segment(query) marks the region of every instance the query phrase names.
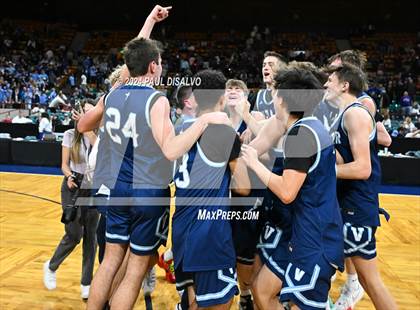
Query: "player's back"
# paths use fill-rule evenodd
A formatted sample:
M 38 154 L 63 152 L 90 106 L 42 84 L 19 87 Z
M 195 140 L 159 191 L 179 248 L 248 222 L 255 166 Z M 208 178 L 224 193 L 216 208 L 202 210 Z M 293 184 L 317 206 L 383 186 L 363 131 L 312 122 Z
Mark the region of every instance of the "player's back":
M 314 136 L 317 146 L 316 157 L 296 198 L 292 203 L 293 211 L 292 234 L 291 245 L 292 249 L 291 256 L 299 260 L 315 260 L 322 254 L 330 263 L 342 268 L 343 259 L 343 241 L 341 232 L 342 228 L 342 222 L 337 200 L 336 195 L 336 186 L 335 157 L 334 146 L 328 132 L 320 121 L 314 117 L 308 117 L 296 122 L 291 129 L 295 127 L 304 127 L 310 130 Z M 289 139 L 288 135 L 285 140 Z
M 150 115 L 150 109 L 159 97 L 163 96 L 162 93 L 148 86 L 130 85 L 123 85 L 110 92 L 105 101 L 104 125 L 105 129 L 105 137 L 108 141 L 110 154 L 111 176 L 114 182 L 132 183 L 134 188 L 167 188 L 171 178 L 171 162 L 166 159 L 161 149 L 154 139 L 151 128 Z

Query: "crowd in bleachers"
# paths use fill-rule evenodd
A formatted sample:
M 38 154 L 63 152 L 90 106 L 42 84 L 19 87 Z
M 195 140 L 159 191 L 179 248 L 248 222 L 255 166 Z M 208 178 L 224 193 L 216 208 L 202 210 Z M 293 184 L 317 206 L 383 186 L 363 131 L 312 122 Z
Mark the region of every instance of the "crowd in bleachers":
M 46 111 L 68 111 L 82 98 L 95 98 L 100 93 L 106 92 L 110 87 L 108 76 L 113 68 L 122 62 L 121 47 L 130 39 L 136 36 L 136 32 L 92 32 L 82 51 L 76 53 L 70 47 L 76 32 L 76 26 L 61 24 L 50 25 L 38 22 L 16 21 L 3 21 L 0 27 L 1 40 L 0 45 L 0 106 L 12 106 L 19 108 L 35 109 L 35 113 Z M 163 76 L 191 75 L 202 69 L 209 68 L 222 70 L 227 76 L 244 80 L 251 89 L 262 87 L 261 64 L 264 50 L 276 50 L 290 59 L 306 61 L 310 61 L 319 66 L 325 65 L 327 58 L 337 52 L 336 39 L 324 33 L 276 33 L 268 28 L 260 28 L 256 26 L 249 32 L 237 32 L 232 30 L 225 33 L 171 33 L 163 27 L 157 34 L 157 38 L 161 40 L 165 49 L 163 68 Z M 419 60 L 420 41 L 416 33 L 377 33 L 373 32 L 352 35 L 349 41 L 353 47 L 367 52 L 370 87 L 368 92 L 375 100 L 388 125 L 390 133 L 400 135 L 404 134 L 403 118 L 410 116 L 413 123 L 418 125 L 420 91 Z M 66 114 L 58 114 L 58 119 L 66 120 Z

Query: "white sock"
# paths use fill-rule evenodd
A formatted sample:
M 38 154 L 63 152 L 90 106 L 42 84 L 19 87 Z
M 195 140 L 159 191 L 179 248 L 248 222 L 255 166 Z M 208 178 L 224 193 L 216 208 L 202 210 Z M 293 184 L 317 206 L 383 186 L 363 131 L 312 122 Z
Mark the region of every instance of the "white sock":
M 353 288 L 357 288 L 357 287 L 359 284 L 357 273 L 353 274 L 347 274 L 347 282 L 348 287 Z

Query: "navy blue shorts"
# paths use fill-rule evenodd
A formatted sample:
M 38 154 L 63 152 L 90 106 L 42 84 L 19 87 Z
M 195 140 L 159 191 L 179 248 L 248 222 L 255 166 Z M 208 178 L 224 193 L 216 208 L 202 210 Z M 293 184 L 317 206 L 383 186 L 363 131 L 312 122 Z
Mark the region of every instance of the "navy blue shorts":
M 261 229 L 261 225 L 259 220 L 239 220 L 235 219 L 231 221 L 233 241 L 236 255 L 237 262 L 247 265 L 252 265 L 254 261 L 255 254 L 257 253 L 256 247 L 258 242 L 258 237 L 260 233 Z M 261 198 L 257 198 L 255 205 L 250 207 L 242 206 L 243 207 L 236 206 L 232 207 L 232 211 L 257 211 L 262 203 Z
M 177 291 L 182 291 L 186 289 L 188 287 L 194 285 L 193 277 L 193 273 L 191 272 L 187 272 L 183 271 L 182 267 L 182 263 L 180 263 L 177 268 L 175 268 L 176 287 Z
M 336 270 L 323 256 L 320 256 L 315 263 L 308 264 L 304 261 L 300 262 L 290 262 L 287 266 L 285 273 L 280 297 L 281 301 L 291 301 L 303 310 L 326 309 L 328 297 L 328 293 L 331 285 L 331 277 L 335 274 Z
M 209 307 L 224 304 L 230 301 L 233 297 L 239 293 L 237 285 L 237 277 L 235 267 L 211 271 L 201 271 L 193 272 L 193 279 L 195 287 L 196 300 L 199 307 Z
M 147 190 L 125 189 L 111 190 L 110 206 L 108 206 L 106 224 L 106 241 L 110 243 L 129 243 L 131 252 L 137 255 L 151 255 L 162 245 L 166 244 L 169 227 L 169 215 L 170 193 L 169 189 L 165 190 Z M 148 197 L 153 197 L 163 201 L 167 200 L 167 204 L 146 206 L 143 202 Z M 112 199 L 115 197 L 126 199 L 131 205 L 116 206 L 112 205 Z
M 359 256 L 363 258 L 368 260 L 376 257 L 376 242 L 375 235 L 377 227 L 365 226 L 359 226 L 352 224 L 348 223 L 344 223 L 343 227 L 344 243 L 344 253 L 346 257 Z
M 257 243 L 258 254 L 263 264 L 267 266 L 277 277 L 283 280 L 286 268 L 288 264 L 289 260 L 289 253 L 288 248 L 289 240 L 284 239 L 283 231 L 279 228 L 272 224 L 268 222 L 264 226 L 262 230 L 258 245 Z

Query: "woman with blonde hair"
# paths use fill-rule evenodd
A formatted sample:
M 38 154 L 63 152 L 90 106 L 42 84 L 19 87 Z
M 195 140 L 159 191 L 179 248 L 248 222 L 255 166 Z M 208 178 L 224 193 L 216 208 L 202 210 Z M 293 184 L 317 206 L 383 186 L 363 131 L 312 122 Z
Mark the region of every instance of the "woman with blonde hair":
M 96 136 L 94 132 L 80 133 L 77 129 L 77 123 L 74 129 L 67 130 L 64 134 L 62 145 L 62 170 L 64 177 L 61 188 L 61 196 L 63 212 L 62 222 L 65 223 L 65 233 L 57 247 L 53 256 L 44 265 L 44 284 L 47 289 L 52 290 L 56 288 L 56 271 L 65 259 L 70 254 L 83 238 L 83 256 L 81 282 L 81 297 L 86 300 L 89 295 L 89 290 L 92 278 L 96 251 L 96 229 L 99 216 L 96 209 L 85 206 L 75 206 L 77 197 L 89 197 L 89 189 L 85 189 L 81 187 L 87 168 L 88 156 L 92 146 L 95 144 Z M 85 113 L 94 107 L 94 102 L 86 98 L 80 105 L 80 113 Z M 67 217 L 64 215 L 69 211 L 73 211 L 73 216 Z

